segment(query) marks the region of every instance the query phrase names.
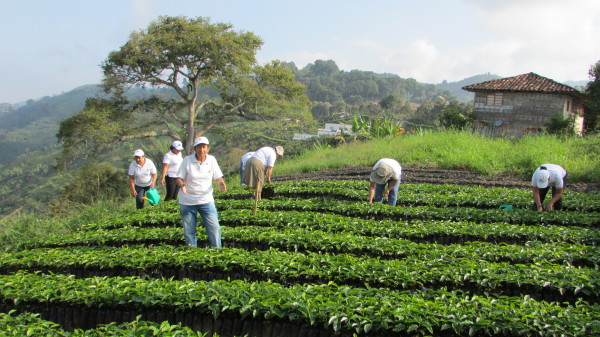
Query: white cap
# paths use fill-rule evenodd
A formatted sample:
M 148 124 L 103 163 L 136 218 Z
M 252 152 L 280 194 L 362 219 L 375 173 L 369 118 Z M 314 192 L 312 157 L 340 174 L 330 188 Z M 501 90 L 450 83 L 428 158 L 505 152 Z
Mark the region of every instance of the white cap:
M 534 180 L 538 188 L 544 188 L 548 187 L 549 181 L 550 173 L 548 170 L 544 169 L 539 169 L 535 172 L 534 176 Z
M 182 142 L 177 140 L 175 142 L 174 140 L 171 146 L 177 150 L 181 151 L 182 150 L 183 150 Z
M 140 157 L 144 156 L 144 151 L 140 149 L 136 149 L 133 154 L 134 157 Z
M 194 147 L 200 144 L 205 144 L 209 145 L 209 142 L 207 138 L 202 136 L 200 137 L 198 137 L 194 142 Z

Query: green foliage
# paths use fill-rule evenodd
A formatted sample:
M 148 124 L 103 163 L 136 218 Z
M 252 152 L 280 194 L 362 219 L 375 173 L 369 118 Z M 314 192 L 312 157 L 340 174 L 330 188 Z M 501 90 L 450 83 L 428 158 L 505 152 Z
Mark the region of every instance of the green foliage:
M 464 130 L 473 124 L 475 116 L 472 110 L 472 106 L 454 101 L 453 101 L 444 109 L 442 113 L 439 117 L 438 122 L 441 126 L 447 129 L 460 130 Z
M 548 123 L 546 125 L 546 130 L 545 130 L 548 134 L 560 136 L 575 136 L 575 129 L 574 127 L 575 121 L 574 115 L 566 118 L 560 114 L 554 114 L 549 117 Z
M 92 204 L 96 203 L 102 200 L 118 200 L 128 196 L 129 192 L 126 175 L 123 174 L 123 169 L 117 169 L 106 163 L 96 163 L 92 162 L 80 168 L 75 176 L 66 183 L 61 192 L 61 198 L 53 207 L 61 207 L 69 203 Z
M 585 118 L 584 125 L 584 129 L 586 133 L 598 133 L 600 130 L 600 60 L 590 67 L 588 74 L 590 79 L 585 89 L 585 94 L 587 95 L 587 99 L 584 105 L 584 114 Z

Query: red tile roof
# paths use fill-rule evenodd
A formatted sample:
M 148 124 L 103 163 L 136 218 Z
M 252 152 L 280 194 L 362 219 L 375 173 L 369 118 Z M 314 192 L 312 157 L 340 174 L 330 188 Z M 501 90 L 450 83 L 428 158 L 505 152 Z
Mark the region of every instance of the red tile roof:
M 461 89 L 472 92 L 481 91 L 501 91 L 524 92 L 562 93 L 565 94 L 579 94 L 579 91 L 569 86 L 565 85 L 531 72 L 531 73 L 501 79 L 482 82 L 466 86 Z

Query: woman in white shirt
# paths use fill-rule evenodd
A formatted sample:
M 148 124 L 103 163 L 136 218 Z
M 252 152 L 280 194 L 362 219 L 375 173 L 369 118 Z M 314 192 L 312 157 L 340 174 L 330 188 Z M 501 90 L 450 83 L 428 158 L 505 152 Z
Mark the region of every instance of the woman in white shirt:
M 221 233 L 217 210 L 214 203 L 213 190 L 213 181 L 215 181 L 219 187 L 220 192 L 226 192 L 226 186 L 224 181 L 222 172 L 214 156 L 208 154 L 210 149 L 207 137 L 198 137 L 194 143 L 194 154 L 185 157 L 182 162 L 177 175 L 177 183 L 180 188 L 179 196 L 180 212 L 183 224 L 185 243 L 191 247 L 197 247 L 197 243 L 196 228 L 198 224 L 196 215 L 200 214 L 208 239 L 210 246 L 214 247 L 221 248 Z
M 169 152 L 164 155 L 163 160 L 163 165 L 161 177 L 161 185 L 164 186 L 166 182 L 166 193 L 164 201 L 176 200 L 179 191 L 179 187 L 177 184 L 176 178 L 178 170 L 183 159 L 181 152 L 183 148 L 181 141 L 175 140 L 172 144 Z

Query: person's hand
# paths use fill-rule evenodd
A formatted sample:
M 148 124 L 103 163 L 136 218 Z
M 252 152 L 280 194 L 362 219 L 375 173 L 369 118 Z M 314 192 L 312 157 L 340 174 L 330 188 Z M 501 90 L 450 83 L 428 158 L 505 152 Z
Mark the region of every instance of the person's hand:
M 390 192 L 391 191 L 386 189 L 384 193 L 384 197 L 388 197 Z
M 188 195 L 186 185 L 184 185 L 186 184 L 182 185 L 180 189 L 181 191 L 184 195 Z
M 544 211 L 544 207 L 542 205 L 538 205 L 537 207 L 537 211 L 539 212 L 543 212 Z
M 163 178 L 160 183 L 162 185 L 160 186 L 165 186 L 165 181 Z
M 227 188 L 225 183 L 223 182 L 220 184 L 219 185 L 220 192 L 224 193 L 225 192 L 227 191 Z
M 553 205 L 552 203 L 548 203 L 546 206 L 546 211 L 551 212 L 549 211 L 553 211 Z
M 155 187 L 155 183 L 151 183 L 150 186 L 150 188 L 154 189 Z
M 137 193 L 136 190 L 132 190 L 131 192 L 133 197 L 135 197 L 133 198 L 137 197 Z

